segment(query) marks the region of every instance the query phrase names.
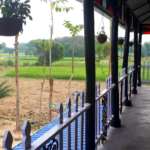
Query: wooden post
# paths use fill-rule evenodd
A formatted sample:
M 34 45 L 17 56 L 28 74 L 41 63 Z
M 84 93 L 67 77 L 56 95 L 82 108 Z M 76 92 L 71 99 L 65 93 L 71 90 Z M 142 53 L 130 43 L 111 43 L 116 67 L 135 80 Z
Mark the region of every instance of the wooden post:
M 31 125 L 29 121 L 25 121 L 22 127 L 22 134 L 23 136 L 22 141 L 23 149 L 25 150 L 29 150 L 31 147 Z
M 19 56 L 18 52 L 19 54 L 18 45 L 19 45 L 18 40 L 19 35 L 18 33 L 15 37 L 15 65 L 16 79 L 15 77 L 16 83 L 16 130 L 18 131 L 20 128 L 20 97 L 19 93 L 20 95 L 19 90 L 19 60 L 18 56 L 19 58 L 18 54 Z
M 86 102 L 90 104 L 91 104 L 91 106 L 89 110 L 87 111 L 86 116 L 86 150 L 94 150 L 95 148 L 95 47 L 94 22 L 94 1 L 92 0 L 84 0 L 84 23 L 85 49 L 85 53 L 86 71 Z
M 111 122 L 111 126 L 116 127 L 116 128 L 121 127 L 121 123 L 119 115 L 119 97 L 118 80 L 118 25 L 119 19 L 118 14 L 117 10 L 118 12 L 118 1 L 115 1 L 112 7 L 113 11 L 112 23 L 112 27 L 111 31 L 112 29 L 111 42 L 111 69 L 112 83 L 116 84 L 115 85 L 115 88 L 112 89 L 112 114 L 113 116 Z
M 122 68 L 125 68 L 125 73 L 128 74 L 128 62 L 129 48 L 130 33 L 131 20 L 130 17 L 131 17 L 129 11 L 130 10 L 127 10 L 126 23 L 125 39 L 124 52 L 123 59 L 123 63 Z M 125 87 L 123 93 L 124 91 L 124 97 L 125 95 L 124 101 L 124 105 L 126 106 L 130 106 L 132 105 L 131 100 L 128 99 L 128 75 L 125 79 Z
M 138 71 L 138 85 L 140 88 L 141 84 L 141 57 L 142 43 L 142 28 L 140 25 L 139 38 L 138 51 L 139 51 L 138 60 L 138 68 L 139 66 Z
M 133 82 L 133 88 L 132 92 L 133 94 L 137 94 L 137 79 L 138 65 L 138 30 L 137 21 L 134 17 L 134 67 Z

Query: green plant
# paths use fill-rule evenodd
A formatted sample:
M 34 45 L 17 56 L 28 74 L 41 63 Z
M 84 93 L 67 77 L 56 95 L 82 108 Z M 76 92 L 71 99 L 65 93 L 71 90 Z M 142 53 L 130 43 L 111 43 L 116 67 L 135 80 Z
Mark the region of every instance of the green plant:
M 83 25 L 78 24 L 80 25 L 75 25 L 73 24 L 69 21 L 64 21 L 64 25 L 66 29 L 67 28 L 68 29 L 70 33 L 73 38 L 76 37 L 79 32 L 83 29 Z M 74 55 L 75 51 L 74 53 L 75 49 L 75 45 L 73 43 L 72 57 L 72 76 L 74 73 Z
M 6 60 L 8 61 L 4 62 L 4 65 L 7 66 L 14 66 L 14 61 L 12 60 Z
M 13 20 L 13 22 L 14 24 L 19 26 L 19 29 L 15 32 L 12 35 L 15 35 L 15 63 L 16 81 L 16 130 L 18 131 L 20 128 L 19 122 L 20 118 L 20 100 L 19 83 L 19 71 L 18 54 L 18 44 L 19 46 L 18 40 L 19 36 L 19 32 L 23 32 L 22 24 L 26 24 L 26 20 L 28 17 L 31 21 L 32 19 L 32 17 L 30 15 L 30 6 L 29 4 L 30 0 L 24 0 L 26 1 L 20 0 L 0 0 L 0 8 L 2 16 L 2 19 L 6 21 L 5 22 Z M 15 27 L 13 26 L 11 27 L 7 27 L 7 28 L 6 32 L 9 28 L 15 29 Z M 5 33 L 4 35 L 10 35 L 11 32 L 8 34 Z
M 26 24 L 26 20 L 28 17 L 31 21 L 32 19 L 32 17 L 30 15 L 30 7 L 31 9 L 30 3 L 29 5 L 30 0 L 26 0 L 22 2 L 21 0 L 0 0 L 0 5 L 1 13 L 3 18 L 15 18 L 21 20 L 22 23 L 25 24 Z
M 2 81 L 0 84 L 0 98 L 6 97 L 11 95 L 10 94 L 12 90 L 10 87 L 10 85 L 8 85 L 7 81 Z

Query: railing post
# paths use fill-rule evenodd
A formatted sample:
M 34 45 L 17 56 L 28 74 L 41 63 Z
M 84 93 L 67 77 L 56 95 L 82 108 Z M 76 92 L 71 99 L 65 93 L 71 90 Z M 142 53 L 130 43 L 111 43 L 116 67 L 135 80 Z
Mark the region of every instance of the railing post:
M 6 131 L 3 138 L 3 149 L 6 150 L 12 150 L 12 147 L 13 139 L 12 135 L 10 131 Z
M 139 50 L 138 48 L 139 53 L 138 58 L 138 85 L 140 88 L 141 84 L 141 56 L 142 42 L 142 29 L 140 25 L 139 38 L 139 42 L 138 46 Z
M 59 119 L 59 123 L 60 125 L 64 123 L 64 111 L 63 104 L 60 104 L 59 111 L 59 115 L 60 115 Z M 59 138 L 59 149 L 62 150 L 63 150 L 63 131 L 60 131 Z
M 68 149 L 71 149 L 71 125 L 68 125 Z M 69 119 L 71 116 L 71 99 L 69 98 L 67 106 L 68 113 L 67 116 Z
M 131 21 L 130 16 L 131 18 L 129 11 L 130 10 L 127 10 L 126 25 L 125 38 L 124 53 L 123 60 L 123 64 L 122 68 L 125 68 L 125 73 L 128 74 L 128 62 L 129 48 L 130 31 Z M 128 75 L 125 79 L 125 86 L 124 91 L 123 91 L 125 96 L 124 101 L 124 105 L 127 106 L 132 106 L 131 100 L 129 100 L 128 93 Z
M 85 45 L 85 52 L 86 70 L 86 102 L 91 104 L 91 106 L 89 110 L 87 111 L 86 116 L 86 150 L 94 150 L 95 148 L 95 47 L 94 22 L 94 1 L 92 0 L 85 0 L 83 2 L 85 3 L 83 4 L 84 10 L 84 27 Z
M 30 136 L 31 132 L 31 126 L 29 122 L 27 121 L 25 121 L 22 127 L 22 134 L 23 136 L 22 143 L 24 150 L 27 150 L 31 148 L 31 134 Z
M 118 13 L 118 1 L 114 1 L 112 8 L 113 12 L 112 23 L 112 29 L 110 30 L 112 30 L 111 34 L 112 32 L 111 43 L 111 69 L 112 83 L 116 84 L 115 85 L 115 88 L 112 89 L 112 115 L 111 126 L 116 127 L 116 128 L 121 127 L 121 123 L 119 115 L 119 97 L 118 80 L 118 24 L 119 20 Z
M 133 82 L 133 88 L 132 92 L 133 94 L 137 94 L 137 79 L 138 65 L 138 28 L 137 23 L 138 23 L 135 17 L 134 19 L 134 67 Z

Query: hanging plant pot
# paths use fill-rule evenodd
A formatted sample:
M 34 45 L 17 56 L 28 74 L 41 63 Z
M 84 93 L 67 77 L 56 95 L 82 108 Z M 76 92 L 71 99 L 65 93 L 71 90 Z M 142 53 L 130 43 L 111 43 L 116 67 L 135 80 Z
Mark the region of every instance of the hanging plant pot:
M 14 36 L 18 34 L 22 29 L 22 21 L 16 18 L 0 18 L 0 35 L 3 36 Z
M 129 44 L 130 47 L 134 46 L 133 45 L 133 41 L 130 41 Z
M 107 36 L 104 31 L 102 31 L 98 34 L 97 39 L 97 41 L 102 44 L 106 42 L 107 40 Z
M 123 45 L 124 41 L 124 38 L 120 37 L 119 39 L 118 37 L 118 45 Z

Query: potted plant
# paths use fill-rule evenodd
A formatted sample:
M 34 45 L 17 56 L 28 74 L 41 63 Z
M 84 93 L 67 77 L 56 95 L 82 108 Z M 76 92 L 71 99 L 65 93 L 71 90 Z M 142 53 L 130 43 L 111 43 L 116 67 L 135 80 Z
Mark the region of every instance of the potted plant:
M 19 41 L 18 43 L 19 32 L 23 32 L 23 24 L 26 24 L 26 20 L 28 17 L 31 21 L 32 19 L 32 17 L 30 15 L 30 8 L 31 8 L 29 4 L 30 0 L 0 0 L 0 8 L 2 16 L 2 18 L 0 18 L 0 35 L 7 36 L 15 36 L 15 71 L 16 75 L 15 79 L 16 85 L 16 130 L 17 132 L 20 128 L 20 100 L 19 83 L 19 48 L 18 50 Z
M 102 44 L 106 42 L 107 40 L 107 36 L 104 30 L 104 28 L 102 28 L 102 29 L 99 33 L 97 37 L 97 41 Z
M 14 36 L 16 35 L 23 30 L 22 24 L 26 24 L 26 18 L 30 18 L 28 19 L 32 20 L 32 17 L 30 15 L 30 6 L 29 4 L 30 0 L 25 0 L 24 2 L 20 0 L 0 0 L 0 8 L 2 16 L 2 18 L 0 18 L 0 35 L 5 36 Z
M 123 45 L 124 41 L 124 39 L 125 38 L 122 37 L 118 38 L 118 43 L 119 45 Z

